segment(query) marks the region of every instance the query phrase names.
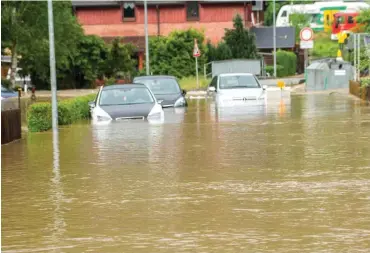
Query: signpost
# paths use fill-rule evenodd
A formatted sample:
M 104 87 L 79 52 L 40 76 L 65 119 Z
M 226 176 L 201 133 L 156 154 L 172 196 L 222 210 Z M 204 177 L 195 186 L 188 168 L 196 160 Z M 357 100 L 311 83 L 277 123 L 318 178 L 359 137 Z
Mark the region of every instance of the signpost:
M 200 57 L 200 52 L 197 41 L 198 40 L 194 39 L 194 46 L 193 53 L 193 57 L 195 57 L 196 67 L 196 75 L 197 85 L 197 89 L 199 89 L 199 85 L 198 68 L 198 57 Z
M 314 34 L 312 29 L 308 27 L 304 27 L 300 32 L 300 48 L 303 49 L 304 49 L 304 65 L 305 69 L 307 68 L 308 54 L 308 49 L 312 49 L 314 45 L 313 38 L 313 34 Z

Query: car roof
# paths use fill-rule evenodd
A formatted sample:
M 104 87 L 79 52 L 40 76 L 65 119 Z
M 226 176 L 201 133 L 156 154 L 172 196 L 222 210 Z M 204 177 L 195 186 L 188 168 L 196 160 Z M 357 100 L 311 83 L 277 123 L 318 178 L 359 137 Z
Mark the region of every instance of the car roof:
M 149 76 L 138 76 L 134 78 L 134 80 L 143 79 L 160 79 L 164 78 L 171 79 L 176 79 L 176 77 L 175 76 L 165 75 L 153 75 Z
M 219 74 L 219 76 L 238 76 L 242 75 L 247 76 L 255 76 L 251 73 L 222 73 L 224 74 Z
M 147 88 L 144 84 L 136 83 L 134 84 L 115 84 L 107 86 L 103 86 L 102 90 L 108 90 L 124 88 Z

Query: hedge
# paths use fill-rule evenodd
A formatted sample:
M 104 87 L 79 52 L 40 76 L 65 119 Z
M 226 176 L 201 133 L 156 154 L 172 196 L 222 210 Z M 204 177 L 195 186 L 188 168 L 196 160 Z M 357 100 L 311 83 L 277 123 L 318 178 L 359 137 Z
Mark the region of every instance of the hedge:
M 68 99 L 58 102 L 58 125 L 66 125 L 71 124 L 76 121 L 82 119 L 86 119 L 90 117 L 88 102 L 92 101 L 96 98 L 96 94 L 89 95 Z M 50 102 L 46 102 L 32 104 L 29 108 L 27 114 L 28 124 L 28 128 L 30 132 L 39 132 L 46 131 L 52 128 L 52 107 Z
M 277 65 L 279 65 L 283 67 L 281 75 L 283 77 L 288 76 L 292 76 L 296 74 L 297 61 L 297 57 L 295 53 L 287 51 L 279 50 L 278 52 L 277 50 L 276 57 Z
M 277 77 L 283 77 L 284 75 L 284 67 L 280 65 L 277 65 L 276 67 L 277 73 Z M 270 74 L 270 76 L 273 76 L 274 74 L 274 66 L 269 65 L 265 67 L 266 72 Z

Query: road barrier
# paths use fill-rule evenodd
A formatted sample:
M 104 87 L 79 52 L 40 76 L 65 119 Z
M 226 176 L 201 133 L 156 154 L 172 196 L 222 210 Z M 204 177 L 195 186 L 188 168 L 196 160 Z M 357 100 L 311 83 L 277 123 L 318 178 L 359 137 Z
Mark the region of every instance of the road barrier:
M 10 109 L 12 110 L 8 110 L 2 111 L 1 116 L 1 144 L 5 144 L 21 138 L 21 110 L 19 109 Z

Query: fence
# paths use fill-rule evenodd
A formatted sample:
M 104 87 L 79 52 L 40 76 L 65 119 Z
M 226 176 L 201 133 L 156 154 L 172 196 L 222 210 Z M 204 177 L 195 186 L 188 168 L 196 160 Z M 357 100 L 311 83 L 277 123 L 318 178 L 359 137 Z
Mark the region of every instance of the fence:
M 1 112 L 1 144 L 5 144 L 21 138 L 21 110 L 19 109 L 13 109 L 9 110 L 6 110 Z

